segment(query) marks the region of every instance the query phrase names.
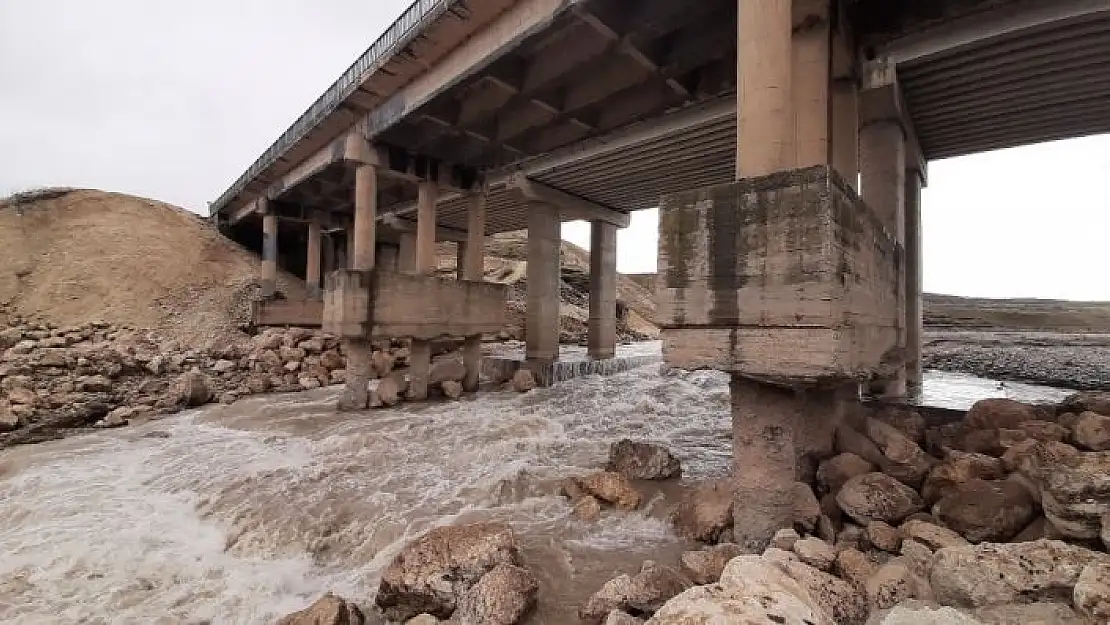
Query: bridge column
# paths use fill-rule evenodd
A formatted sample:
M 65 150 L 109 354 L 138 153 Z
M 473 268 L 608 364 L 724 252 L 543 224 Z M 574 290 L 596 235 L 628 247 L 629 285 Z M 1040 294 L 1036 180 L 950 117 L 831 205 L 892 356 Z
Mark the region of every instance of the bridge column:
M 321 295 L 321 267 L 322 255 L 321 251 L 322 235 L 322 227 L 319 215 L 313 214 L 308 224 L 306 270 L 306 289 L 309 299 L 319 299 Z
M 419 183 L 417 229 L 415 243 L 415 273 L 419 275 L 431 275 L 435 269 L 436 205 L 438 190 L 436 182 L 432 180 L 424 180 Z M 410 352 L 409 388 L 408 397 L 414 400 L 423 400 L 428 397 L 431 360 L 431 341 L 414 338 L 411 343 Z
M 403 273 L 414 273 L 416 265 L 416 234 L 412 233 L 401 233 L 399 237 L 399 246 L 397 264 L 397 271 Z
M 859 165 L 859 92 L 858 77 L 855 70 L 855 58 L 848 34 L 842 29 L 833 36 L 831 102 L 832 115 L 831 122 L 831 160 L 834 170 L 854 189 L 858 191 Z
M 588 350 L 589 357 L 593 359 L 607 359 L 615 357 L 616 335 L 616 298 L 617 282 L 616 261 L 617 225 L 600 221 L 591 221 L 591 227 Z
M 559 359 L 559 306 L 561 225 L 558 207 L 549 203 L 534 201 L 528 203 L 528 259 L 526 327 L 526 358 L 529 363 L 543 366 Z
M 865 80 L 860 126 L 860 171 L 861 197 L 876 214 L 903 251 L 905 243 L 906 137 L 903 114 L 898 105 L 897 84 L 893 66 L 882 60 L 869 62 L 864 70 Z M 905 362 L 906 332 L 906 286 L 904 257 L 900 250 L 894 257 L 898 277 L 897 294 L 898 310 L 895 319 L 897 353 L 888 364 L 893 371 L 874 385 L 872 391 L 892 398 L 905 396 L 907 389 Z
M 915 393 L 920 392 L 923 381 L 922 356 L 923 340 L 923 272 L 921 218 L 921 191 L 923 184 L 922 172 L 918 169 L 907 169 L 905 176 L 905 239 L 906 353 L 906 376 L 908 391 Z
M 322 272 L 324 276 L 339 268 L 337 261 L 336 241 L 334 236 L 330 233 L 324 235 L 322 239 Z
M 273 298 L 276 292 L 278 236 L 278 223 L 277 216 L 269 205 L 268 200 L 263 200 L 265 207 L 262 219 L 263 241 L 261 272 L 261 298 Z
M 471 281 L 484 281 L 484 255 L 486 224 L 486 197 L 485 189 L 469 197 L 467 229 L 467 242 L 459 244 L 460 250 L 460 279 Z M 466 337 L 463 349 L 463 357 L 466 373 L 463 382 L 464 390 L 471 392 L 478 390 L 482 360 L 480 335 Z
M 359 163 L 355 169 L 354 223 L 348 234 L 348 242 L 352 245 L 348 249 L 350 268 L 358 271 L 369 272 L 375 268 L 377 198 L 377 167 L 371 164 Z M 371 355 L 372 351 L 370 337 L 346 339 L 346 384 L 344 392 L 339 401 L 339 409 L 344 410 L 365 409 L 368 403 L 368 388 L 372 367 Z

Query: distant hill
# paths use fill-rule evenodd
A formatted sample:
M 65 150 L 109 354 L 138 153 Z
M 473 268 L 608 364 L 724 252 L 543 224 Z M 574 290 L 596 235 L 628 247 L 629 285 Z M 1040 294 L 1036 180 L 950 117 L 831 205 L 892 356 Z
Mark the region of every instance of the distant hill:
M 972 298 L 926 293 L 924 297 L 924 322 L 927 327 L 938 328 L 996 330 L 1001 329 L 1024 330 L 1047 330 L 1067 332 L 1110 333 L 1110 302 L 1068 301 L 1037 299 L 1004 299 Z M 638 284 L 650 293 L 654 290 L 655 273 L 627 274 L 628 279 Z

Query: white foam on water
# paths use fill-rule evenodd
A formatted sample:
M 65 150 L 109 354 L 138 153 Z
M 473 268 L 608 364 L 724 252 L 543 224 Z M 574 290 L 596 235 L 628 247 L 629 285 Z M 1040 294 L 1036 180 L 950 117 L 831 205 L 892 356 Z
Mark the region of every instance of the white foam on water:
M 335 391 L 252 399 L 228 407 L 215 407 L 147 425 L 18 449 L 0 476 L 0 547 L 7 555 L 0 563 L 0 621 L 7 623 L 269 623 L 329 589 L 369 604 L 381 571 L 404 544 L 435 525 L 493 519 L 510 522 L 526 544 L 554 559 L 568 558 L 561 548 L 625 555 L 650 556 L 653 543 L 677 543 L 663 522 L 640 513 L 612 513 L 596 526 L 575 521 L 555 489 L 558 479 L 602 466 L 610 442 L 625 435 L 664 441 L 684 460 L 688 475 L 709 475 L 727 468 L 727 384 L 724 375 L 704 373 L 661 376 L 654 366 L 607 378 L 591 377 L 526 394 L 489 393 L 464 401 L 348 415 L 334 414 Z
M 338 390 L 254 398 L 135 427 L 5 451 L 0 471 L 0 622 L 18 625 L 87 624 L 200 624 L 266 625 L 330 590 L 369 606 L 382 570 L 406 543 L 434 526 L 482 520 L 502 520 L 513 525 L 524 547 L 526 562 L 541 579 L 541 601 L 533 623 L 565 623 L 580 600 L 618 570 L 635 571 L 642 560 L 672 555 L 683 546 L 656 513 L 663 503 L 653 499 L 649 512 L 608 512 L 597 525 L 574 520 L 566 502 L 556 494 L 559 479 L 602 467 L 611 441 L 624 437 L 662 441 L 683 460 L 685 481 L 726 475 L 731 451 L 727 376 L 716 372 L 663 372 L 654 365 L 610 377 L 588 377 L 525 394 L 487 393 L 461 401 L 339 415 L 333 409 Z

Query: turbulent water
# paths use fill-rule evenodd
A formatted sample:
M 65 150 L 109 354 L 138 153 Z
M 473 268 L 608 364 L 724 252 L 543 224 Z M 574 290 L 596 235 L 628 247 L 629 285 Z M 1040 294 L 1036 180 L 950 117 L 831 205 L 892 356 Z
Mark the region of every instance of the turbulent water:
M 495 392 L 458 402 L 348 415 L 334 413 L 335 390 L 261 398 L 184 414 L 147 425 L 10 450 L 0 457 L 0 622 L 12 624 L 268 624 L 330 590 L 369 606 L 382 569 L 405 543 L 434 525 L 489 519 L 511 522 L 523 545 L 525 563 L 541 580 L 540 604 L 531 624 L 569 623 L 582 600 L 617 572 L 634 572 L 645 559 L 673 562 L 685 546 L 660 519 L 666 492 L 656 492 L 645 512 L 611 512 L 597 525 L 571 519 L 568 505 L 555 494 L 557 479 L 597 468 L 605 461 L 609 442 L 623 436 L 663 441 L 684 460 L 684 481 L 726 474 L 730 455 L 727 377 L 716 372 L 664 373 L 651 366 L 612 377 L 591 377 L 526 394 Z

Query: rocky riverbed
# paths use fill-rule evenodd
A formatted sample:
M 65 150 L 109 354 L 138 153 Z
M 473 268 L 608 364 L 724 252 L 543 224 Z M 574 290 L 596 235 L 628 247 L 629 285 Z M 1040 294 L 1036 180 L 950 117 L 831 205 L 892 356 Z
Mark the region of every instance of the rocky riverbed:
M 579 606 L 577 619 L 592 625 L 688 625 L 694 623 L 765 625 L 1011 625 L 1018 623 L 1093 625 L 1110 622 L 1110 488 L 1110 393 L 1077 394 L 1056 405 L 1031 405 L 1002 398 L 978 401 L 962 421 L 932 428 L 911 409 L 881 406 L 853 411 L 836 430 L 834 447 L 794 486 L 794 508 L 781 530 L 755 544 L 741 520 L 750 502 L 737 499 L 728 481 L 707 481 L 682 490 L 665 506 L 675 533 L 703 545 L 684 552 L 676 563 L 645 560 L 637 572 L 613 576 Z M 541 589 L 508 524 L 477 523 L 435 528 L 402 548 L 383 573 L 372 608 L 364 610 L 331 594 L 281 621 L 281 625 L 360 625 L 376 614 L 410 625 L 509 625 L 526 622 Z M 647 499 L 644 484 L 681 475 L 680 460 L 660 445 L 623 439 L 612 444 L 605 469 L 564 480 L 560 491 L 571 503 L 570 516 L 587 523 L 636 512 Z M 744 535 L 748 545 L 731 542 Z
M 341 340 L 322 332 L 299 328 L 273 329 L 205 349 L 195 349 L 157 332 L 95 322 L 63 327 L 17 320 L 0 330 L 0 448 L 54 438 L 88 428 L 112 428 L 166 416 L 184 409 L 215 402 L 229 404 L 249 395 L 305 391 L 344 383 L 346 359 Z M 372 357 L 373 377 L 380 380 L 371 393 L 371 407 L 393 406 L 405 400 L 409 347 L 402 341 L 377 342 Z M 437 347 L 430 378 L 433 394 L 458 399 L 465 370 L 453 344 L 443 343 Z M 524 391 L 532 384 L 525 373 L 514 382 Z
M 982 377 L 1003 380 L 1013 380 L 1080 390 L 1110 390 L 1110 334 L 1086 334 L 1030 331 L 928 330 L 925 335 L 923 362 L 926 368 L 967 373 Z

